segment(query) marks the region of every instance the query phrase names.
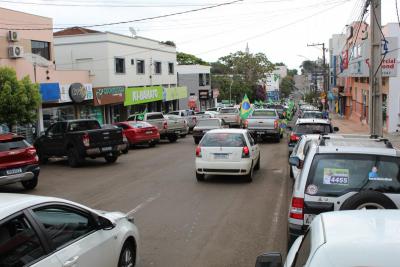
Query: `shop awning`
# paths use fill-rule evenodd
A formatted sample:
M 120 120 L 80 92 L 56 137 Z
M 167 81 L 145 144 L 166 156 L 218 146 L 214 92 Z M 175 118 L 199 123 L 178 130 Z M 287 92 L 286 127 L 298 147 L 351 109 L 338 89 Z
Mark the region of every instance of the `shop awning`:
M 178 99 L 187 98 L 188 96 L 188 89 L 186 86 L 183 86 L 179 87 L 174 87 L 164 88 L 165 98 L 164 96 L 164 101 L 169 101 Z

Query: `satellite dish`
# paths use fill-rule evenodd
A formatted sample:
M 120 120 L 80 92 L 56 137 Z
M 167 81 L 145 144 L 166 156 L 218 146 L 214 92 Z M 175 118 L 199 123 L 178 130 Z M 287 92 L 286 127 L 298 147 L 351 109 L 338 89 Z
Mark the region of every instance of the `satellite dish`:
M 133 27 L 129 27 L 129 31 L 131 32 L 132 36 L 132 37 L 136 36 L 136 32 L 134 28 Z

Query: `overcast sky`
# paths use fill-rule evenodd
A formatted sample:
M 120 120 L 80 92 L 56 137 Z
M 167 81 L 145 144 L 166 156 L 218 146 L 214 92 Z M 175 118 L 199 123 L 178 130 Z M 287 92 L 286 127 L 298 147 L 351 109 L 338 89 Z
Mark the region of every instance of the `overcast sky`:
M 162 41 L 171 40 L 177 44 L 177 50 L 197 55 L 207 61 L 215 61 L 220 57 L 239 50 L 244 51 L 247 43 L 251 53 L 262 52 L 273 62 L 283 62 L 291 68 L 298 68 L 302 61 L 306 58 L 314 60 L 322 56 L 322 50 L 315 47 L 307 47 L 308 43 L 318 43 L 325 42 L 328 47 L 330 35 L 343 32 L 345 25 L 358 18 L 361 11 L 361 5 L 365 0 L 246 0 L 242 2 L 203 11 L 143 22 L 131 23 L 92 29 L 116 32 L 123 34 L 130 35 L 129 27 L 134 27 L 138 35 Z M 95 24 L 131 20 L 199 8 L 231 1 L 228 0 L 70 0 L 0 0 L 1 7 L 17 10 L 53 18 L 54 27 L 66 27 L 78 25 Z M 382 0 L 382 23 L 397 22 L 395 0 Z M 0 25 L 5 22 L 6 18 L 0 18 Z M 104 7 L 104 5 L 114 5 L 113 7 Z M 64 4 L 77 6 L 60 6 Z M 94 7 L 89 5 L 103 5 Z

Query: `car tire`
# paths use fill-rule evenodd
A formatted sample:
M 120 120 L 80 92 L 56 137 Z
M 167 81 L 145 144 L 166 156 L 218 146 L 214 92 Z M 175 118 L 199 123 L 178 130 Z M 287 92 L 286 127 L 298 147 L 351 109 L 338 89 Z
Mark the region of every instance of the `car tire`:
M 172 143 L 176 142 L 178 138 L 178 136 L 176 135 L 169 135 L 168 138 L 169 142 Z
M 369 190 L 367 191 L 363 191 L 356 194 L 344 201 L 339 210 L 353 210 L 366 208 L 367 209 L 397 209 L 397 207 L 392 200 L 382 193 L 375 191 Z
M 21 183 L 23 187 L 27 190 L 31 190 L 35 188 L 37 186 L 38 182 L 38 177 L 36 174 L 31 180 L 23 181 Z
M 247 183 L 251 183 L 253 179 L 253 170 L 254 172 L 253 163 L 250 169 L 249 173 L 244 176 L 245 180 Z
M 121 250 L 120 257 L 119 255 L 118 267 L 135 266 L 136 258 L 136 250 L 134 242 L 127 240 L 124 244 Z
M 118 155 L 116 154 L 111 154 L 113 155 L 108 155 L 103 158 L 105 159 L 107 163 L 115 163 L 117 161 L 118 157 Z
M 151 141 L 150 143 L 149 141 L 149 147 L 155 147 L 156 143 L 155 141 Z
M 255 166 L 254 165 L 254 170 L 259 170 L 260 168 L 260 155 L 259 157 Z
M 70 167 L 74 168 L 78 167 L 82 164 L 83 160 L 72 147 L 68 151 L 68 163 Z
M 37 154 L 39 159 L 39 163 L 41 164 L 45 164 L 47 163 L 49 158 L 45 156 L 44 155 L 42 151 L 40 150 L 42 149 L 36 148 Z
M 205 181 L 205 174 L 201 174 L 197 172 L 196 173 L 196 178 L 198 182 L 202 182 Z

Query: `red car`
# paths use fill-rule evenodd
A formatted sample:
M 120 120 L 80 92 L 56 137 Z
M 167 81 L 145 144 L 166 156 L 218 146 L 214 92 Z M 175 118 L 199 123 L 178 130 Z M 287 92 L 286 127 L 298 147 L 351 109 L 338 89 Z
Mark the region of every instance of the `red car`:
M 154 126 L 146 122 L 136 121 L 129 121 L 125 122 L 120 122 L 113 124 L 123 129 L 123 132 L 127 139 L 130 146 L 142 144 L 147 144 L 151 147 L 156 146 L 154 145 L 160 141 L 160 135 L 158 129 Z
M 14 134 L 9 133 L 7 134 L 0 134 L 0 185 L 3 185 L 21 182 L 25 189 L 32 189 L 37 186 L 40 169 L 36 149 L 31 145 L 22 137 Z

